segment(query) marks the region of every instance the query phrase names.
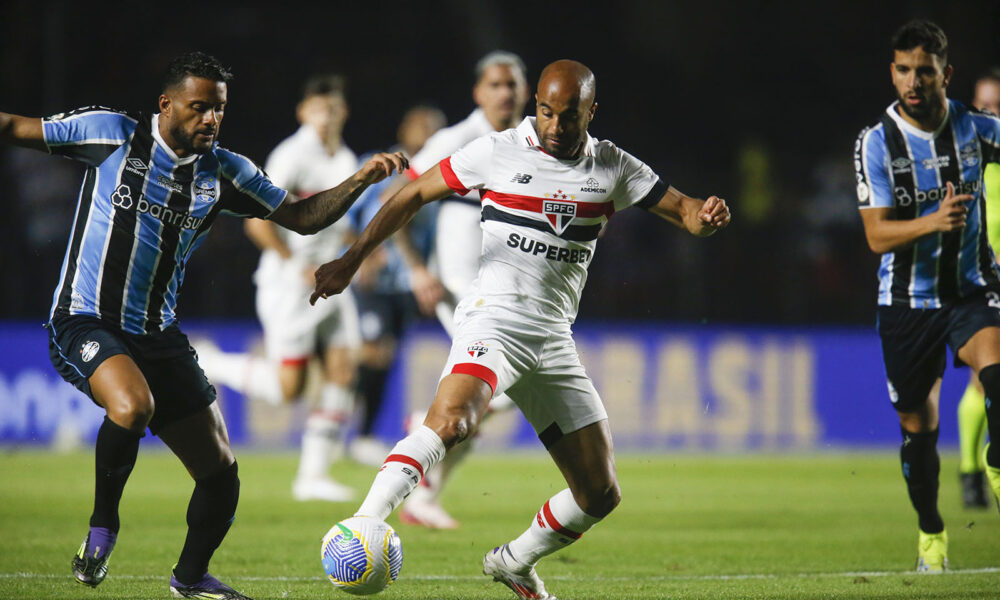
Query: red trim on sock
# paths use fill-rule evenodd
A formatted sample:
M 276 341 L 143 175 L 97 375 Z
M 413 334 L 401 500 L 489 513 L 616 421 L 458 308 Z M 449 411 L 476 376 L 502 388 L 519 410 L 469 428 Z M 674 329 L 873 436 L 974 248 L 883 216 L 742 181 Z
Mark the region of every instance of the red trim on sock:
M 424 475 L 424 469 L 418 461 L 408 456 L 400 454 L 391 454 L 385 459 L 384 464 L 391 462 L 400 462 L 415 467 L 419 472 L 422 479 Z
M 490 369 L 482 365 L 475 363 L 460 363 L 453 366 L 451 374 L 467 374 L 479 378 L 488 384 L 491 388 L 492 393 L 496 393 L 497 381 L 497 375 Z
M 579 539 L 582 535 L 582 533 L 578 533 L 568 529 L 564 528 L 554 516 L 550 508 L 550 503 L 548 500 L 542 508 L 545 517 L 552 529 L 561 535 L 574 539 Z
M 301 367 L 307 365 L 310 357 L 296 357 L 292 358 L 283 358 L 279 361 L 282 366 Z

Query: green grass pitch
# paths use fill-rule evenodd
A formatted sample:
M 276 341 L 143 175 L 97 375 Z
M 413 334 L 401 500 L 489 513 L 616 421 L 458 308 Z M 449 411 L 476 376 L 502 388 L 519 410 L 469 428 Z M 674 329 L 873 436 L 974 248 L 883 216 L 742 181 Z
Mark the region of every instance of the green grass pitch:
M 915 560 L 916 520 L 907 500 L 895 450 L 866 453 L 728 456 L 622 455 L 617 459 L 624 500 L 618 510 L 569 548 L 543 561 L 538 570 L 551 592 L 563 600 L 604 599 L 1000 599 L 1000 517 L 995 509 L 968 512 L 959 506 L 955 456 L 943 456 L 941 506 L 950 535 L 952 572 L 935 577 L 910 572 Z M 183 542 L 185 509 L 192 485 L 181 465 L 169 453 L 142 451 L 121 505 L 122 528 L 107 580 L 95 590 L 73 582 L 69 562 L 85 533 L 92 500 L 92 454 L 61 455 L 13 450 L 0 455 L 0 598 L 113 600 L 168 598 L 167 576 Z M 557 470 L 542 453 L 502 456 L 474 456 L 454 478 L 444 502 L 463 525 L 458 531 L 429 531 L 391 521 L 403 540 L 404 564 L 400 578 L 379 599 L 513 599 L 510 591 L 480 574 L 482 553 L 520 533 L 544 501 L 562 487 Z M 337 519 L 349 516 L 357 504 L 299 503 L 289 497 L 296 456 L 243 451 L 239 453 L 242 494 L 236 522 L 212 564 L 212 573 L 257 599 L 344 600 L 349 597 L 325 582 L 319 558 L 320 538 Z M 346 462 L 338 466 L 337 476 L 364 491 L 375 470 Z

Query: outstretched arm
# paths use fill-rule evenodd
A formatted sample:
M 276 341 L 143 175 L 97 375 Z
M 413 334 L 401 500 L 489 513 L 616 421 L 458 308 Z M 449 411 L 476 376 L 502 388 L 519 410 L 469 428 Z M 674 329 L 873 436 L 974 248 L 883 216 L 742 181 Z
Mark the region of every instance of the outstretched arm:
M 42 123 L 41 118 L 33 118 L 0 112 L 0 142 L 7 144 L 44 151 L 48 149 L 44 139 Z
M 401 153 L 377 153 L 363 165 L 356 173 L 336 187 L 313 195 L 308 198 L 296 201 L 286 201 L 268 218 L 273 222 L 298 233 L 307 235 L 316 233 L 341 218 L 367 187 L 389 176 L 394 172 L 403 172 L 408 166 L 408 159 Z
M 701 237 L 710 235 L 718 229 L 725 227 L 729 224 L 731 216 L 725 201 L 715 196 L 711 196 L 706 201 L 687 196 L 671 186 L 657 204 L 650 208 L 651 212 L 677 226 L 685 229 L 692 234 Z
M 319 298 L 340 293 L 347 287 L 362 262 L 376 247 L 410 220 L 424 204 L 447 197 L 454 193 L 445 181 L 439 166 L 435 166 L 399 191 L 382 207 L 357 240 L 344 254 L 341 258 L 323 265 L 316 271 L 316 288 L 310 299 L 313 304 Z

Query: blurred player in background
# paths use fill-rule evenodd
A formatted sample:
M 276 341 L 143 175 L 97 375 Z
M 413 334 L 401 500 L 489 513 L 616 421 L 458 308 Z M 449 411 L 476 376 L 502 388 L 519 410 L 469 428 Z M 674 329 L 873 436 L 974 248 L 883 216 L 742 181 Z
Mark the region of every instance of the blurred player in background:
M 438 301 L 434 284 L 419 254 L 412 250 L 407 229 L 402 232 L 400 247 L 413 273 L 414 292 L 423 309 L 434 300 L 438 317 L 449 335 L 454 334 L 454 314 L 457 303 L 467 294 L 478 274 L 482 242 L 480 197 L 477 191 L 448 196 L 438 209 L 434 257 L 437 272 L 444 287 L 444 297 Z M 473 97 L 478 107 L 466 119 L 435 134 L 412 160 L 407 175 L 414 179 L 473 140 L 489 133 L 502 131 L 515 127 L 522 117 L 528 94 L 525 66 L 517 55 L 502 51 L 494 51 L 482 57 L 475 66 L 476 83 L 473 89 Z M 454 469 L 471 451 L 474 441 L 470 439 L 450 451 L 441 464 L 423 478 L 421 486 L 410 495 L 400 513 L 403 522 L 435 528 L 455 528 L 459 524 L 439 504 L 439 495 Z M 501 394 L 492 401 L 491 410 L 502 410 L 511 406 L 509 399 Z M 423 410 L 409 416 L 409 428 L 417 428 L 423 421 Z
M 396 354 L 397 346 L 407 327 L 419 317 L 420 311 L 414 296 L 410 271 L 391 240 L 375 252 L 364 262 L 353 285 L 360 318 L 362 343 L 357 380 L 357 390 L 363 405 L 363 412 L 356 436 L 349 446 L 351 458 L 374 467 L 380 465 L 390 449 L 374 436 L 374 427 L 383 403 L 387 379 Z M 397 131 L 398 146 L 392 148 L 412 157 L 422 148 L 427 139 L 447 123 L 442 110 L 426 105 L 417 105 L 406 111 Z M 352 241 L 367 225 L 388 198 L 405 184 L 407 177 L 400 176 L 384 180 L 368 188 L 348 212 L 348 221 L 352 228 Z M 425 262 L 432 249 L 436 211 L 423 209 L 409 225 L 409 241 Z M 431 316 L 439 294 L 425 302 L 427 315 Z
M 339 295 L 336 301 L 318 310 L 308 306 L 308 297 L 314 284 L 313 274 L 317 266 L 340 255 L 349 226 L 346 218 L 313 236 L 304 236 L 259 218 L 246 221 L 247 236 L 262 250 L 254 280 L 257 287 L 256 308 L 264 333 L 266 359 L 246 353 L 223 353 L 209 343 L 198 343 L 199 360 L 210 380 L 224 384 L 248 396 L 274 405 L 301 400 L 306 387 L 309 361 L 316 356 L 322 363 L 323 382 L 305 423 L 298 472 L 291 488 L 296 500 L 344 501 L 353 498 L 353 490 L 329 477 L 330 464 L 342 456 L 346 423 L 354 408 L 353 385 L 360 339 L 357 311 L 352 294 Z M 265 169 L 272 181 L 304 199 L 355 172 L 358 160 L 341 136 L 349 114 L 344 79 L 337 75 L 316 75 L 305 82 L 302 98 L 295 111 L 301 127 L 277 146 L 266 160 Z
M 985 466 L 982 450 L 987 430 L 985 400 L 982 385 L 974 374 L 970 374 L 970 381 L 958 405 L 958 427 L 960 447 L 960 459 L 959 472 L 962 500 L 966 508 L 985 508 L 989 507 L 988 488 L 985 478 Z M 1000 248 L 1000 164 L 994 162 L 986 165 L 983 173 L 984 191 L 986 199 L 986 225 L 988 238 L 991 248 Z M 977 109 L 1000 115 L 1000 68 L 995 68 L 976 80 L 972 105 Z
M 196 483 L 187 510 L 188 531 L 181 554 L 168 580 L 174 597 L 244 600 L 248 598 L 208 573 L 208 563 L 233 523 L 239 495 L 238 469 L 215 395 L 174 315 L 187 259 L 204 240 L 219 213 L 266 219 L 303 234 L 315 233 L 339 219 L 365 187 L 408 165 L 401 155 L 378 154 L 342 183 L 302 201 L 273 184 L 251 160 L 218 146 L 216 142 L 227 103 L 230 74 L 214 57 L 196 51 L 177 57 L 169 63 L 156 114 L 126 113 L 91 106 L 41 119 L 0 113 L 0 141 L 74 158 L 88 165 L 48 323 L 51 359 L 59 374 L 107 411 L 96 440 L 94 505 L 88 534 L 71 564 L 76 581 L 94 587 L 104 580 L 119 531 L 119 503 L 147 426 L 180 459 Z
M 877 320 L 891 401 L 899 416 L 903 440 L 900 453 L 903 474 L 919 525 L 917 571 L 940 572 L 947 568 L 948 535 L 937 505 L 940 464 L 937 448 L 939 425 L 939 392 L 946 361 L 945 345 L 951 346 L 957 365 L 969 364 L 989 397 L 1000 398 L 1000 270 L 987 240 L 982 174 L 987 163 L 1000 160 L 1000 119 L 971 109 L 945 96 L 954 69 L 947 62 L 947 38 L 937 24 L 917 20 L 904 25 L 894 36 L 891 75 L 898 99 L 888 106 L 878 124 L 862 131 L 855 146 L 859 206 L 869 247 L 881 255 Z M 994 491 L 1000 493 L 1000 445 L 987 446 L 986 470 Z M 985 404 L 991 439 L 1000 435 L 1000 403 Z
M 433 403 L 422 426 L 395 445 L 355 515 L 384 520 L 418 484 L 421 477 L 453 447 L 474 434 L 493 394 L 506 391 L 526 416 L 569 485 L 546 502 L 521 536 L 486 553 L 482 572 L 507 585 L 519 598 L 551 599 L 534 566 L 542 558 L 573 543 L 617 506 L 620 496 L 607 413 L 581 363 L 570 331 L 599 232 L 610 216 L 633 205 L 641 207 L 697 236 L 707 236 L 730 222 L 725 202 L 714 196 L 704 201 L 686 196 L 661 180 L 648 166 L 607 141 L 597 141 L 586 132 L 596 110 L 596 82 L 589 68 L 575 61 L 560 60 L 544 68 L 538 84 L 536 118 L 525 118 L 516 128 L 478 138 L 437 164 L 393 196 L 342 258 L 319 268 L 313 301 L 345 290 L 364 258 L 427 203 L 475 189 L 482 194 L 483 245 L 478 278 L 457 308 L 453 344 Z

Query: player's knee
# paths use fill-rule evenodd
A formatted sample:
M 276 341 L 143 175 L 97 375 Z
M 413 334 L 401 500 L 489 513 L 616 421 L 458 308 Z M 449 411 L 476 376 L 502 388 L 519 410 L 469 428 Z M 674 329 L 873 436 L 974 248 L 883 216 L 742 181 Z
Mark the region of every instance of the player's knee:
M 621 491 L 617 481 L 613 481 L 604 486 L 587 489 L 582 498 L 578 499 L 581 510 L 593 517 L 599 518 L 603 518 L 612 512 L 619 504 L 621 500 Z
M 124 390 L 106 402 L 108 417 L 118 425 L 131 431 L 142 432 L 146 429 L 155 412 L 155 402 L 149 393 L 136 392 Z
M 437 418 L 433 419 L 433 424 L 429 425 L 439 436 L 447 449 L 450 449 L 469 438 L 474 430 L 472 420 L 466 415 L 452 415 L 442 418 Z M 432 420 L 430 415 L 427 420 Z

